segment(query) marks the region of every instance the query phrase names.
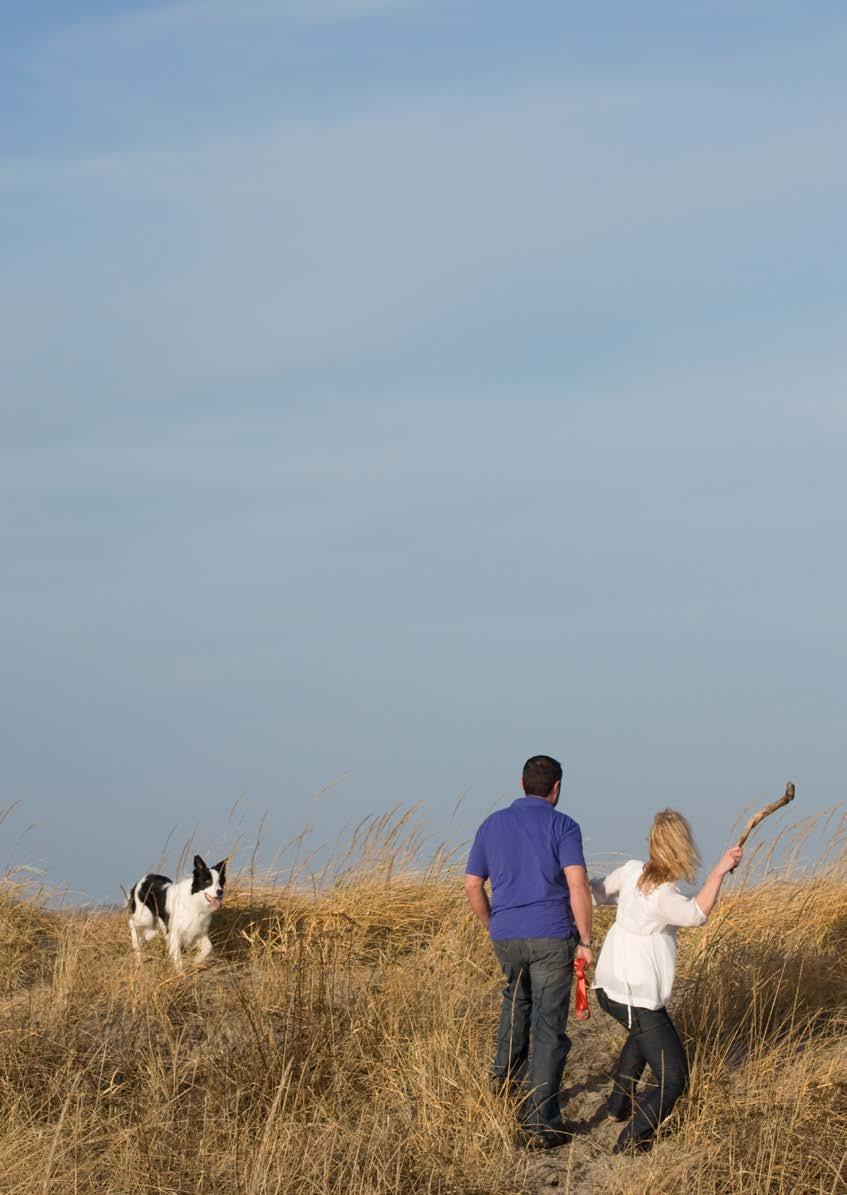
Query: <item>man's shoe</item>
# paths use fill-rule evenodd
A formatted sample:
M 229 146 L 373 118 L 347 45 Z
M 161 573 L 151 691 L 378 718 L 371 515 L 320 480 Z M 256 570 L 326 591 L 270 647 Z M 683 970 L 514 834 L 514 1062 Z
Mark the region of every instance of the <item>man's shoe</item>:
M 518 1134 L 518 1144 L 528 1150 L 548 1150 L 555 1149 L 570 1143 L 573 1135 L 568 1130 L 535 1132 L 521 1129 Z
M 616 1155 L 636 1155 L 646 1153 L 652 1148 L 653 1142 L 652 1138 L 640 1140 L 632 1137 L 619 1138 L 611 1152 Z

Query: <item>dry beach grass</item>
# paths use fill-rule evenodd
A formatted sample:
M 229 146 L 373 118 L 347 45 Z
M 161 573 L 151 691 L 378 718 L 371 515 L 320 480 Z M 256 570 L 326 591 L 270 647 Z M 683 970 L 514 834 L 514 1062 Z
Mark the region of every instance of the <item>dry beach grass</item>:
M 9 877 L 0 889 L 0 1191 L 13 1195 L 59 1192 L 80 1195 L 186 1195 L 214 1190 L 229 1195 L 439 1193 L 573 1192 L 812 1193 L 831 1195 L 847 1189 L 847 887 L 844 820 L 829 823 L 830 854 L 811 871 L 779 878 L 759 862 L 760 882 L 736 877 L 706 929 L 681 934 L 679 981 L 673 1009 L 693 1059 L 692 1089 L 652 1154 L 634 1161 L 610 1157 L 613 1129 L 602 1118 L 601 1104 L 620 1031 L 597 1010 L 585 1026 L 572 1021 L 573 1050 L 566 1074 L 565 1113 L 578 1130 L 572 1147 L 541 1156 L 522 1153 L 513 1143 L 511 1109 L 489 1092 L 485 1079 L 500 988 L 490 948 L 444 858 L 424 874 L 408 874 L 410 822 L 391 817 L 371 826 L 327 885 L 235 883 L 214 929 L 216 952 L 207 966 L 175 977 L 155 948 L 139 974 L 133 968 L 123 913 L 51 911 Z

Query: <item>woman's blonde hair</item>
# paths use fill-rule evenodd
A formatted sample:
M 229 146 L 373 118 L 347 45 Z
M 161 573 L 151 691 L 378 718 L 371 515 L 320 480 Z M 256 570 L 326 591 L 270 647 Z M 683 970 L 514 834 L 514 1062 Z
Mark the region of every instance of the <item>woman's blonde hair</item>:
M 666 809 L 656 814 L 648 839 L 649 858 L 638 881 L 638 888 L 646 893 L 662 883 L 676 881 L 680 878 L 692 883 L 700 864 L 700 859 L 689 823 L 683 815 L 671 809 Z

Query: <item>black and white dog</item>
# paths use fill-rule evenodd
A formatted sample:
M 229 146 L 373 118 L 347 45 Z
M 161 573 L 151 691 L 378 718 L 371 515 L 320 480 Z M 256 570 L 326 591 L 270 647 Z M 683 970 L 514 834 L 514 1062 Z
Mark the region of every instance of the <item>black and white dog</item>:
M 221 907 L 224 894 L 226 859 L 209 868 L 199 855 L 194 855 L 192 877 L 175 882 L 162 875 L 146 874 L 130 890 L 128 901 L 130 913 L 129 924 L 132 946 L 137 962 L 141 962 L 141 941 L 149 941 L 161 933 L 167 942 L 168 955 L 178 971 L 182 966 L 182 951 L 197 946 L 196 960 L 200 962 L 206 958 L 212 949 L 208 931 L 213 913 Z

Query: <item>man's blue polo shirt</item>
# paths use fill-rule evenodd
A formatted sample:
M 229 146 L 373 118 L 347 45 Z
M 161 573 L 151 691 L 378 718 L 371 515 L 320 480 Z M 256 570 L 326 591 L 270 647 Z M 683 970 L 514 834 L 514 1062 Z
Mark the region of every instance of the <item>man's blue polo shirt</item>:
M 466 873 L 491 881 L 492 909 L 489 931 L 493 940 L 546 937 L 567 938 L 575 933 L 568 886 L 561 869 L 574 865 L 585 865 L 581 832 L 577 823 L 541 797 L 528 796 L 515 800 L 508 808 L 494 812 L 479 827 L 469 855 Z

